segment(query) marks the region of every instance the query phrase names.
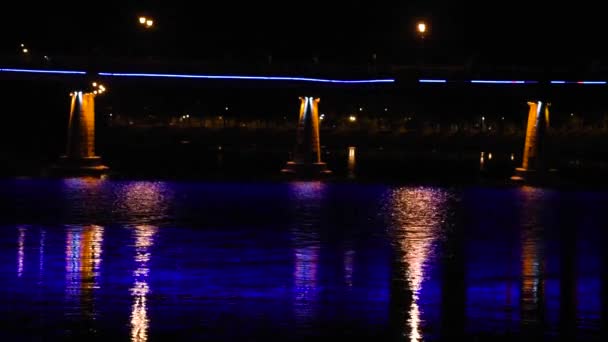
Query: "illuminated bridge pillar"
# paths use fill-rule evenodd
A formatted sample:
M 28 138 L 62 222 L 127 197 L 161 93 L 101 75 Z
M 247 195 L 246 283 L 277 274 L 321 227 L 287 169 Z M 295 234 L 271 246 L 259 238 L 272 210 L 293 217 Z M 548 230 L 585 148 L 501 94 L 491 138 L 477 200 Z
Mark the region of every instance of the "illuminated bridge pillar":
M 522 162 L 522 166 L 516 169 L 515 175 L 510 179 L 518 181 L 530 180 L 533 176 L 546 171 L 544 147 L 544 143 L 546 132 L 549 126 L 549 103 L 540 101 L 536 102 L 528 102 L 529 110 L 523 154 Z
M 55 168 L 66 173 L 87 174 L 100 174 L 106 172 L 109 168 L 102 164 L 100 157 L 95 155 L 95 94 L 79 91 L 71 93 L 71 103 L 68 127 L 68 137 L 67 141 L 66 154 L 60 158 L 60 164 Z
M 283 173 L 292 174 L 303 176 L 319 176 L 331 173 L 327 168 L 326 164 L 322 162 L 321 157 L 319 123 L 320 123 L 318 107 L 319 99 L 311 97 L 300 97 L 301 102 L 297 129 L 296 134 L 296 145 L 294 153 L 294 160 L 288 161 L 285 167 L 282 171 Z

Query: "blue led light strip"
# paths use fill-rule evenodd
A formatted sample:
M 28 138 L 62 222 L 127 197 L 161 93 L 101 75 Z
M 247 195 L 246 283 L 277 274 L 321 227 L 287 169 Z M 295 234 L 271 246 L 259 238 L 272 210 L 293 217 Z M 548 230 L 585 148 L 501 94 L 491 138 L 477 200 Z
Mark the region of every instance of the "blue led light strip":
M 470 83 L 477 84 L 517 84 L 536 83 L 533 81 L 513 80 L 471 80 Z
M 447 80 L 443 79 L 419 79 L 419 83 L 447 83 Z
M 557 80 L 553 80 L 555 81 L 550 81 L 551 84 L 571 84 L 590 85 L 603 85 L 607 84 L 607 81 L 569 81 Z
M 322 79 L 315 78 L 293 77 L 267 76 L 245 76 L 223 75 L 198 75 L 176 74 L 163 74 L 141 73 L 115 73 L 101 72 L 97 74 L 101 76 L 120 77 L 151 77 L 174 78 L 203 79 L 243 80 L 260 80 L 283 81 L 301 81 L 306 82 L 329 83 L 354 84 L 371 83 L 392 83 L 396 81 L 393 79 L 381 79 L 359 80 L 344 80 Z
M 572 82 L 574 83 L 586 85 L 604 85 L 608 82 L 604 81 L 578 81 L 576 82 Z
M 53 70 L 31 69 L 24 69 L 4 68 L 0 68 L 0 72 L 6 72 L 27 73 L 32 73 L 53 74 L 73 74 L 84 75 L 87 73 L 84 71 L 80 71 L 58 70 Z

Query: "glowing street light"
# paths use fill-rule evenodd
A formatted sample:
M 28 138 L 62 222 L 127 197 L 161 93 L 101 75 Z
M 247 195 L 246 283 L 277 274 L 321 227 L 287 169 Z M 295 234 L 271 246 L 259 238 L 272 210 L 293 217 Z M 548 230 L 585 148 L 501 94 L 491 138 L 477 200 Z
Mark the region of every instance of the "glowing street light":
M 30 52 L 29 51 L 27 48 L 23 48 L 22 51 L 25 55 L 26 54 Z
M 349 121 L 352 122 L 356 122 L 357 119 L 356 116 L 352 115 L 350 116 L 349 117 Z
M 151 18 L 146 17 L 144 16 L 140 16 L 138 19 L 140 25 L 144 26 L 147 28 L 151 28 L 154 24 L 154 20 Z
M 106 91 L 106 87 L 102 84 L 100 84 L 96 82 L 92 82 L 92 86 L 94 89 L 93 93 L 97 95 L 97 94 L 101 94 L 105 92 Z
M 422 34 L 426 33 L 427 29 L 427 27 L 426 23 L 422 22 L 419 22 L 417 25 L 417 29 L 418 33 Z

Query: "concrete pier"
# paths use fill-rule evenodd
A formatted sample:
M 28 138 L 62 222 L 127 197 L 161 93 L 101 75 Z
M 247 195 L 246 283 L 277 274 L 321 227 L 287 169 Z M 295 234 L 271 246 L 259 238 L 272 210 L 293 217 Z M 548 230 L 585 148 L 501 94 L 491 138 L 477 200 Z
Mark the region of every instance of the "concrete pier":
M 71 103 L 68 127 L 68 136 L 66 150 L 66 155 L 60 157 L 58 164 L 52 169 L 56 172 L 67 175 L 99 175 L 107 173 L 109 169 L 107 166 L 103 165 L 100 157 L 95 155 L 95 94 L 78 91 L 71 93 Z
M 549 126 L 550 121 L 549 114 L 549 108 L 550 104 L 542 101 L 528 102 L 529 110 L 526 133 L 522 162 L 522 166 L 515 169 L 515 175 L 510 179 L 517 182 L 542 181 L 548 176 L 548 172 L 553 170 L 549 170 L 546 165 L 544 144 L 546 132 Z
M 294 159 L 288 162 L 281 171 L 282 173 L 304 177 L 317 177 L 330 174 L 331 172 L 321 160 L 320 137 L 319 125 L 320 121 L 318 107 L 319 99 L 311 97 L 300 97 L 301 102 L 297 129 L 296 146 L 294 153 Z

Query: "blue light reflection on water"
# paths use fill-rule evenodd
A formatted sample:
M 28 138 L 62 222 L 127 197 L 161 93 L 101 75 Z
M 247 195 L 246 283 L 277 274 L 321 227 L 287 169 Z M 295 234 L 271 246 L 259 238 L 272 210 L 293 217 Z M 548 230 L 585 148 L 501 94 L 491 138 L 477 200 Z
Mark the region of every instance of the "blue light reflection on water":
M 78 180 L 22 180 L 0 181 L 1 214 L 0 253 L 1 318 L 10 326 L 6 333 L 17 338 L 115 338 L 143 341 L 171 336 L 182 338 L 232 339 L 253 336 L 259 339 L 291 339 L 328 336 L 362 336 L 388 339 L 398 336 L 411 341 L 431 340 L 451 336 L 525 336 L 558 337 L 573 333 L 582 338 L 597 337 L 604 318 L 601 314 L 605 299 L 603 231 L 607 221 L 601 210 L 608 202 L 608 194 L 552 191 L 529 188 L 511 189 L 446 189 L 435 187 L 396 187 L 308 182 L 278 184 L 274 183 L 222 184 Z

